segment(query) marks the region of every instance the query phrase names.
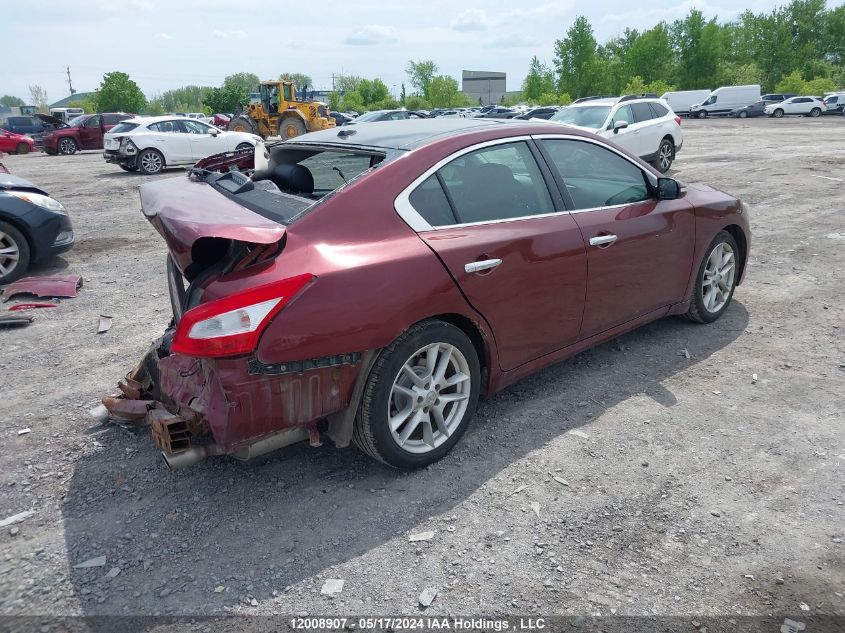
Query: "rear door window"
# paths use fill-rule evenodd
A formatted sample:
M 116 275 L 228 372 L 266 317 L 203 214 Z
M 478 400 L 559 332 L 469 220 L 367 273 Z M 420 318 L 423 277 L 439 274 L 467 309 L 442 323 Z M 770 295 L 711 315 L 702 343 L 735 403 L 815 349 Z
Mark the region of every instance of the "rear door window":
M 483 148 L 459 157 L 442 168 L 438 173 L 449 197 L 458 223 L 475 223 L 517 218 L 554 212 L 554 208 L 545 180 L 526 142 L 515 142 Z
M 647 121 L 652 119 L 653 115 L 648 103 L 635 103 L 630 105 L 635 119 L 636 123 Z
M 652 102 L 647 103 L 652 110 L 653 118 L 661 118 L 666 116 L 669 114 L 669 110 L 661 104 Z
M 614 114 L 611 120 L 610 126 L 611 128 L 618 122 L 624 121 L 629 124 L 633 124 L 635 122 L 633 114 L 629 105 L 624 105 L 619 108 Z
M 433 174 L 414 190 L 409 197 L 409 202 L 420 215 L 432 226 L 445 226 L 457 224 L 457 220 L 436 174 Z

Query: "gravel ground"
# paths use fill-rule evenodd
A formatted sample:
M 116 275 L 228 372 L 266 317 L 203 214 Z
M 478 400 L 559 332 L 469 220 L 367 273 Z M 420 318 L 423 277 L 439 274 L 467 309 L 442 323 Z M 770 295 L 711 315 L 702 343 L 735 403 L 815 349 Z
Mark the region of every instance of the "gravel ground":
M 843 304 L 845 293 L 845 118 L 684 122 L 686 141 L 673 173 L 683 180 L 707 182 L 743 198 L 751 207 L 754 236 L 748 274 L 724 318 L 709 327 L 665 319 L 545 370 L 485 402 L 458 448 L 435 466 L 409 474 L 386 469 L 351 449 L 292 447 L 247 464 L 221 457 L 178 472 L 167 471 L 147 433 L 94 424 L 86 413 L 132 366 L 169 321 L 164 244 L 140 214 L 136 186 L 148 179 L 105 164 L 97 151 L 62 158 L 36 154 L 4 159 L 11 172 L 40 184 L 69 208 L 79 237 L 74 250 L 33 272 L 78 272 L 85 280 L 79 297 L 38 313 L 30 328 L 0 333 L 0 519 L 29 509 L 35 514 L 0 530 L 0 615 L 426 614 L 683 616 L 684 623 L 703 618 L 775 615 L 812 623 L 830 615 L 845 616 L 845 461 Z M 427 587 L 438 590 L 432 605 L 422 612 L 417 599 Z M 326 579 L 344 580 L 340 594 L 321 594 Z M 114 317 L 111 331 L 96 335 L 100 314 Z M 103 556 L 103 565 L 76 569 L 74 565 Z M 411 542 L 408 535 L 434 531 L 432 539 Z

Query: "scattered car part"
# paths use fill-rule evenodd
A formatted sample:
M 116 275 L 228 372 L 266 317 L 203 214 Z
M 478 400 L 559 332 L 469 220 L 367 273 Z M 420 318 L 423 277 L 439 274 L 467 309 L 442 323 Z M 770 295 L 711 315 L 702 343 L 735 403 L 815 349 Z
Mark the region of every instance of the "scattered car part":
M 0 315 L 0 327 L 24 327 L 29 325 L 33 322 L 34 318 L 26 315 Z
M 112 325 L 112 316 L 100 315 L 98 322 L 97 333 L 100 334 L 104 333 L 110 330 Z
M 46 303 L 33 302 L 29 303 L 25 303 L 17 304 L 6 309 L 9 311 L 16 311 L 32 309 L 51 308 L 58 307 L 58 304 L 52 303 Z
M 29 277 L 21 279 L 5 287 L 3 291 L 3 295 L 5 302 L 18 294 L 30 294 L 40 297 L 53 297 L 72 298 L 78 296 L 78 290 L 83 286 L 82 278 L 78 275 L 54 275 L 38 277 Z

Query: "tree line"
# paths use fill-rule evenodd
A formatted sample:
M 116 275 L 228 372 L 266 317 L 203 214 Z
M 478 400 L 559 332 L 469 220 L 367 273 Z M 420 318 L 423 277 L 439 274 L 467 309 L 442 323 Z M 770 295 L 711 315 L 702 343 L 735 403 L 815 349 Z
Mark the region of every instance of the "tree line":
M 816 94 L 845 86 L 845 5 L 828 10 L 824 0 L 794 0 L 767 13 L 746 11 L 733 21 L 720 23 L 717 18 L 706 19 L 700 10 L 693 9 L 684 18 L 669 22 L 662 21 L 647 30 L 629 29 L 600 45 L 596 40 L 590 23 L 584 16 L 578 16 L 563 38 L 555 42 L 553 63 L 549 66 L 534 56 L 522 87 L 522 99 L 534 102 L 565 103 L 571 99 L 591 95 L 653 92 L 660 94 L 666 90 L 711 89 L 723 85 L 760 84 L 764 90 Z

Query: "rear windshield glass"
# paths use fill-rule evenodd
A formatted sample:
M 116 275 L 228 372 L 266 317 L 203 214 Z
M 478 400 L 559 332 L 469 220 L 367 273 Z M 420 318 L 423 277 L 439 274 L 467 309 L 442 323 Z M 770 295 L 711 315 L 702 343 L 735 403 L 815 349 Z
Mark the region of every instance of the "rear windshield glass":
M 128 132 L 138 127 L 140 125 L 137 123 L 133 123 L 121 122 L 115 126 L 111 129 L 111 133 L 115 134 Z

